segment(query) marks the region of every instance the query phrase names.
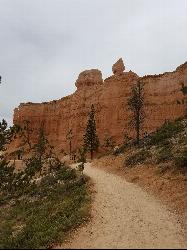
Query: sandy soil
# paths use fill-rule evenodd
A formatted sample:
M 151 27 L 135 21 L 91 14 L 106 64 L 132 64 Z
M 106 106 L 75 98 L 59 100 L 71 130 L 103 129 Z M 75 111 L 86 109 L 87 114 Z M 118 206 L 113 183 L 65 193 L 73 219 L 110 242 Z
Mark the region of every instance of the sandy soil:
M 135 184 L 141 187 L 145 191 L 152 195 L 158 199 L 164 204 L 172 211 L 176 213 L 180 216 L 181 222 L 187 233 L 187 175 L 183 174 L 179 171 L 174 171 L 171 169 L 161 174 L 159 166 L 153 165 L 138 165 L 132 168 L 124 167 L 124 163 L 125 155 L 115 156 L 110 155 L 110 156 L 103 157 L 99 159 L 95 159 L 93 162 L 94 167 L 105 170 L 105 171 L 113 174 L 118 175 L 125 179 L 127 181 Z
M 168 209 L 152 196 L 143 191 L 140 187 L 128 182 L 123 178 L 119 176 L 94 167 L 89 162 L 85 167 L 85 174 L 91 177 L 94 184 L 95 192 L 95 197 L 92 206 L 92 219 L 88 224 L 80 228 L 72 236 L 70 241 L 59 248 L 110 248 L 174 248 L 187 248 L 187 240 L 179 222 L 176 216 L 167 210 Z

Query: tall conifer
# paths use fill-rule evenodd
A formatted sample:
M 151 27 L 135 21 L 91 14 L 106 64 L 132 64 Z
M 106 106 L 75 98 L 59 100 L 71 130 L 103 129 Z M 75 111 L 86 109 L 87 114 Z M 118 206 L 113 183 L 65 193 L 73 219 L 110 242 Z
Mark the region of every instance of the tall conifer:
M 138 146 L 140 142 L 140 137 L 143 123 L 145 118 L 144 105 L 145 107 L 144 94 L 144 86 L 143 82 L 139 81 L 132 87 L 132 92 L 130 97 L 128 100 L 128 104 L 129 108 L 131 111 L 131 119 L 130 123 L 135 130 L 136 132 L 136 140 Z
M 99 139 L 97 135 L 96 128 L 95 115 L 95 111 L 94 106 L 92 103 L 91 110 L 88 116 L 88 120 L 86 130 L 86 132 L 84 136 L 84 143 L 85 147 L 89 152 L 90 150 L 91 158 L 92 160 L 93 158 L 93 152 L 97 150 L 99 146 Z

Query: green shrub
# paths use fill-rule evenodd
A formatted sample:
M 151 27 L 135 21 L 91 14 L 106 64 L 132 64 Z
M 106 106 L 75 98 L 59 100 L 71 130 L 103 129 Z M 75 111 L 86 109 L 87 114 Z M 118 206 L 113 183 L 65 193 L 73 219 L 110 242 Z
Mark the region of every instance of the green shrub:
M 16 176 L 15 172 L 15 168 L 14 165 L 10 165 L 5 159 L 1 159 L 3 160 L 0 160 L 0 190 L 3 194 L 6 193 L 11 193 L 13 188 L 13 184 L 15 181 Z
M 0 249 L 8 249 L 17 248 L 21 249 L 25 248 L 30 249 L 34 249 L 51 247 L 52 244 L 57 241 L 62 242 L 67 231 L 78 225 L 88 217 L 88 206 L 87 206 L 89 199 L 86 186 L 86 179 L 80 181 L 74 169 L 71 169 L 63 164 L 58 162 L 57 165 L 50 169 L 43 178 L 29 189 L 26 185 L 27 192 L 14 199 L 6 199 L 1 192 L 0 195 L 0 203 L 1 207 L 0 216 Z M 33 175 L 33 172 L 28 171 L 29 175 Z M 40 167 L 35 169 L 40 171 Z M 5 209 L 8 204 L 9 209 Z
M 149 144 L 152 145 L 156 145 L 164 143 L 164 141 L 166 141 L 171 138 L 175 135 L 184 130 L 184 126 L 179 119 L 178 121 L 173 122 L 169 122 L 165 124 L 150 136 Z
M 123 145 L 119 147 L 119 149 L 114 151 L 113 154 L 116 156 L 120 154 L 124 153 L 127 148 L 127 146 L 125 145 Z
M 187 146 L 179 155 L 174 158 L 174 162 L 176 166 L 187 170 Z
M 136 165 L 136 164 L 145 162 L 146 159 L 150 157 L 151 157 L 151 153 L 148 151 L 143 149 L 143 150 L 137 152 L 129 156 L 125 161 L 125 165 L 130 166 Z
M 158 144 L 158 147 L 170 149 L 171 150 L 173 145 L 171 140 L 167 139 L 164 140 L 159 142 L 161 143 Z
M 66 232 L 87 219 L 88 215 L 88 206 L 89 197 L 87 191 L 85 178 L 79 178 L 76 171 L 66 166 L 57 159 L 52 156 L 52 151 L 48 154 L 52 159 L 49 164 L 48 168 L 42 175 L 42 170 L 46 167 L 44 161 L 45 157 L 45 142 L 43 137 L 37 149 L 33 157 L 25 161 L 25 169 L 16 173 L 14 165 L 10 165 L 2 155 L 0 158 L 0 249 L 30 249 L 51 248 L 52 244 L 58 241 L 62 242 Z M 4 120 L 0 125 L 0 151 L 5 150 L 5 146 L 10 140 L 9 134 L 12 135 L 7 128 L 7 124 Z
M 110 137 L 106 136 L 104 140 L 104 145 L 103 146 L 108 149 L 110 150 L 114 150 L 113 149 L 115 145 L 115 141 L 112 136 L 108 136 Z
M 78 153 L 78 157 L 77 162 L 79 163 L 84 162 L 82 163 L 86 163 L 86 150 L 83 146 L 82 148 L 79 148 Z
M 159 152 L 157 156 L 157 163 L 159 163 L 171 160 L 173 157 L 172 151 L 170 147 L 162 147 L 159 151 Z
M 158 164 L 158 169 L 157 167 L 155 173 L 159 175 L 161 175 L 167 172 L 167 170 L 171 168 L 171 165 L 163 164 L 159 165 Z

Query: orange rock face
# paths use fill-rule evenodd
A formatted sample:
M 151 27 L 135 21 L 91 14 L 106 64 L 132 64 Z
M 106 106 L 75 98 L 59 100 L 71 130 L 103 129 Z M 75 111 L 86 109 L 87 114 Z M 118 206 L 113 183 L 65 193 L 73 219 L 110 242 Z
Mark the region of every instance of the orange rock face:
M 69 130 L 72 129 L 73 135 L 72 144 L 73 150 L 78 149 L 83 143 L 83 137 L 87 122 L 87 116 L 91 106 L 93 104 L 96 110 L 96 120 L 97 132 L 102 146 L 106 137 L 112 136 L 118 145 L 122 143 L 125 131 L 131 136 L 135 133 L 129 126 L 129 118 L 130 114 L 128 109 L 127 102 L 131 92 L 131 87 L 139 79 L 138 75 L 132 72 L 124 72 L 125 67 L 121 58 L 117 63 L 113 65 L 113 70 L 114 74 L 103 81 L 101 72 L 98 70 L 86 70 L 80 74 L 76 82 L 77 90 L 73 94 L 56 101 L 52 101 L 47 103 L 31 103 L 21 104 L 14 110 L 14 124 L 22 124 L 24 120 L 29 120 L 33 130 L 32 137 L 32 141 L 36 142 L 40 125 L 44 124 L 45 133 L 51 144 L 68 152 L 69 144 L 66 137 Z M 186 91 L 187 85 L 187 62 L 176 69 L 176 71 L 159 75 L 142 77 L 141 79 L 145 84 L 145 112 L 146 116 L 143 130 L 149 132 L 153 131 L 160 126 L 167 120 L 173 120 L 185 114 L 187 107 L 187 95 Z M 20 143 L 17 141 L 16 146 Z

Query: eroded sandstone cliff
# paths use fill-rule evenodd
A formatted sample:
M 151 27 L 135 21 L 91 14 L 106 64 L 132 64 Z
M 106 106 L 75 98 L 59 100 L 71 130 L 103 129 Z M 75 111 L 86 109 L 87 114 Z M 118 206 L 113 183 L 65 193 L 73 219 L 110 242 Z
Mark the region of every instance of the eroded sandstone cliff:
M 96 111 L 96 118 L 97 130 L 101 144 L 103 143 L 105 137 L 112 136 L 118 145 L 123 142 L 123 135 L 126 132 L 133 136 L 133 131 L 129 127 L 129 112 L 127 104 L 127 100 L 130 94 L 132 85 L 139 79 L 138 75 L 132 72 L 124 72 L 125 67 L 121 58 L 112 68 L 114 74 L 103 81 L 101 72 L 97 69 L 87 70 L 80 74 L 76 82 L 77 90 L 73 94 L 56 101 L 52 101 L 47 103 L 29 103 L 21 104 L 14 110 L 14 124 L 22 124 L 24 120 L 29 120 L 33 130 L 32 135 L 32 140 L 34 143 L 37 139 L 39 127 L 44 124 L 45 133 L 51 144 L 61 149 L 68 150 L 69 145 L 66 136 L 68 131 L 72 128 L 73 134 L 72 144 L 74 151 L 83 144 L 83 136 L 87 121 L 87 116 L 92 103 L 95 107 Z M 149 132 L 153 131 L 167 120 L 172 120 L 185 114 L 187 106 L 187 97 L 186 93 L 187 83 L 187 62 L 179 67 L 173 72 L 165 73 L 161 75 L 155 75 L 145 76 L 141 78 L 145 85 L 146 117 L 143 130 Z M 14 145 L 19 146 L 19 140 L 17 140 Z

